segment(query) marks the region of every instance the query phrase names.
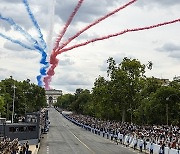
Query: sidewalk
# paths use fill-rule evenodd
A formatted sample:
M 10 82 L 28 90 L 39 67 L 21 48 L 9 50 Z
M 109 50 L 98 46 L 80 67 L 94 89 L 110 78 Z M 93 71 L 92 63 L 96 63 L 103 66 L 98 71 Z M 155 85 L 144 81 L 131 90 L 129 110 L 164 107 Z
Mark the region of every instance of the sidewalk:
M 40 146 L 38 142 L 38 148 L 37 146 L 36 148 L 37 145 L 31 145 L 29 146 L 29 150 L 32 151 L 32 154 L 37 154 L 39 149 L 39 145 Z

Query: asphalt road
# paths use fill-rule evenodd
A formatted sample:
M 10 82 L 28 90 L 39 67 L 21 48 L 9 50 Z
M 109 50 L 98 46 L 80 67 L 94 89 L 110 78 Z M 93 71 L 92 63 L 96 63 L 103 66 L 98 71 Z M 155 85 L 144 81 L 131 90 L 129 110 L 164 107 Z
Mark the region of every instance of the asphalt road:
M 66 119 L 58 112 L 53 108 L 50 108 L 49 111 L 50 127 L 48 134 L 44 134 L 42 140 L 41 138 L 41 143 L 40 148 L 38 154 L 130 154 L 137 153 L 137 152 L 130 148 L 127 148 L 121 145 L 117 145 L 113 142 L 107 139 L 102 137 L 103 136 L 96 135 L 77 126 L 72 123 Z

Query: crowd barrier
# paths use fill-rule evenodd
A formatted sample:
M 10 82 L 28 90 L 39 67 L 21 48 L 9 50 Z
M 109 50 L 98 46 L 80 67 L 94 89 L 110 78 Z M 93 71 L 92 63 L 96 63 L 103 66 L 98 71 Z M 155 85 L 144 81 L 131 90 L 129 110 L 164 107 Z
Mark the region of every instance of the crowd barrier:
M 164 150 L 165 153 L 163 154 L 180 154 L 180 151 L 176 150 L 178 149 L 172 149 L 174 148 L 171 149 L 167 147 L 165 147 L 165 152 Z M 155 154 L 159 154 L 160 145 L 154 144 L 153 145 L 153 153 Z M 150 143 L 148 142 L 146 142 L 146 149 L 145 149 L 143 144 L 143 147 L 144 151 L 148 153 L 149 153 L 149 151 Z M 130 137 L 130 141 L 131 141 L 129 146 L 133 148 L 134 144 L 133 145 L 134 138 L 132 137 Z M 137 145 L 137 149 L 139 149 L 140 145 L 140 141 L 138 138 Z M 126 135 L 125 138 L 127 137 Z
M 91 127 L 78 122 L 78 121 L 75 120 L 68 117 L 67 115 L 63 114 L 62 114 L 64 117 L 70 121 L 78 126 L 83 128 L 93 133 L 95 133 L 103 137 L 107 137 L 110 141 L 111 139 L 111 134 L 107 133 L 105 135 L 102 131 L 92 128 Z M 180 151 L 176 149 L 165 147 L 165 153 L 163 154 L 180 154 Z M 153 153 L 155 154 L 159 154 L 160 145 L 156 144 L 153 144 Z M 148 142 L 146 142 L 146 147 L 145 149 L 143 144 L 143 148 L 142 146 L 143 149 L 143 152 L 148 153 L 149 153 L 149 151 L 150 143 Z M 128 146 L 132 148 L 134 147 L 134 139 L 133 137 L 129 137 L 129 144 Z M 140 139 L 137 140 L 137 145 L 136 149 L 140 150 Z M 126 141 L 128 137 L 127 134 L 124 138 L 124 144 L 126 144 Z

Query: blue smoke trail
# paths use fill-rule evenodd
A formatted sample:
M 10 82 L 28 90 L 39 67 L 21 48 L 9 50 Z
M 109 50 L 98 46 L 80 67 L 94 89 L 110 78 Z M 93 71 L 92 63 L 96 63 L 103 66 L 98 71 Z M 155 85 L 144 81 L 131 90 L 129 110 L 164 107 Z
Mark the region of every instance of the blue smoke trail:
M 37 30 L 39 34 L 39 36 L 40 42 L 42 46 L 42 48 L 38 45 L 36 43 L 34 47 L 41 53 L 42 57 L 40 63 L 44 65 L 45 66 L 40 69 L 40 74 L 42 74 L 37 76 L 38 84 L 39 86 L 43 86 L 42 85 L 41 77 L 42 79 L 43 75 L 46 75 L 47 70 L 45 70 L 49 67 L 49 63 L 45 60 L 47 59 L 47 55 L 45 51 L 47 48 L 46 42 L 44 41 L 43 36 L 41 32 L 41 30 L 31 10 L 27 1 L 28 0 L 23 0 L 23 2 L 29 15 L 32 22 Z
M 0 19 L 4 20 L 10 24 L 10 25 L 14 27 L 15 30 L 20 32 L 25 38 L 31 42 L 33 42 L 33 47 L 31 47 L 23 43 L 18 40 L 15 40 L 10 37 L 7 36 L 1 33 L 0 32 L 0 36 L 14 43 L 18 44 L 27 49 L 31 50 L 35 50 L 39 51 L 42 57 L 40 61 L 40 63 L 44 65 L 40 70 L 40 75 L 37 76 L 38 84 L 40 86 L 44 85 L 43 84 L 41 80 L 44 75 L 46 75 L 47 69 L 49 66 L 49 62 L 46 61 L 47 57 L 47 55 L 45 51 L 47 48 L 46 44 L 44 40 L 39 26 L 31 11 L 28 3 L 27 0 L 23 0 L 24 3 L 26 7 L 26 9 L 33 23 L 39 34 L 39 37 L 41 45 L 39 44 L 37 40 L 34 39 L 29 33 L 24 30 L 18 25 L 14 22 L 12 18 L 8 18 L 2 17 L 1 13 L 0 15 Z
M 34 43 L 34 44 L 38 44 L 37 40 L 34 39 L 30 34 L 26 32 L 23 28 L 16 24 L 12 18 L 8 18 L 4 17 L 0 14 L 0 19 L 1 19 L 7 22 L 12 26 L 13 26 L 15 30 L 21 32 L 19 33 L 23 34 L 23 37 L 24 35 L 26 39 Z
M 14 22 L 12 18 L 8 18 L 2 17 L 1 13 L 0 15 L 0 19 L 4 20 L 14 27 L 16 31 L 17 30 L 18 31 L 26 37 L 26 39 L 27 39 L 32 42 L 33 42 L 34 46 L 34 49 L 32 48 L 31 50 L 35 50 L 35 49 L 39 51 L 41 53 L 42 57 L 41 61 L 39 62 L 42 64 L 46 66 L 44 68 L 43 66 L 40 70 L 40 74 L 42 74 L 37 77 L 38 81 L 38 85 L 41 86 L 42 86 L 42 80 L 41 82 L 42 75 L 46 75 L 46 69 L 47 69 L 49 65 L 47 61 L 46 62 L 47 55 L 44 50 L 40 47 L 39 46 L 38 42 L 28 33 L 24 30 L 18 25 Z M 6 35 L 1 34 L 2 37 L 7 39 L 14 43 L 19 43 L 17 44 L 21 43 L 21 47 L 22 45 L 23 47 L 27 48 L 27 47 L 27 46 L 25 47 L 25 46 L 25 45 L 17 40 L 14 40 L 9 37 L 5 36 Z M 30 47 L 28 47 L 28 49 L 30 49 Z
M 27 45 L 23 43 L 18 40 L 12 39 L 12 38 L 5 35 L 1 33 L 0 32 L 0 36 L 3 37 L 3 38 L 8 40 L 16 44 L 18 44 L 23 47 L 30 50 L 35 50 L 35 48 L 30 47 Z
M 39 86 L 43 86 L 42 81 L 41 80 L 43 76 L 47 74 L 46 71 L 47 73 L 47 69 L 49 66 L 49 62 L 46 61 L 47 57 L 47 55 L 45 51 L 40 47 L 38 45 L 34 45 L 35 48 L 37 48 L 35 49 L 39 51 L 42 57 L 40 61 L 40 63 L 44 65 L 45 66 L 40 69 L 40 74 L 42 75 L 38 75 L 37 78 L 36 76 L 38 83 Z
M 44 85 L 43 84 L 41 80 L 42 76 L 40 75 L 39 74 L 36 78 L 38 82 L 38 85 L 40 86 Z
M 40 71 L 41 75 L 38 75 L 36 78 L 38 82 L 38 85 L 41 86 L 43 85 L 42 80 L 41 82 L 42 76 L 42 75 L 46 75 L 47 73 L 46 74 L 47 68 L 50 66 L 48 65 L 45 66 L 40 69 Z
M 42 80 L 42 75 L 46 75 L 47 73 L 46 74 L 47 68 L 50 66 L 48 65 L 43 67 L 40 69 L 40 71 L 41 75 L 39 75 L 35 78 L 37 79 L 38 83 L 39 86 L 43 86 L 43 84 L 41 78 Z
M 45 50 L 47 47 L 47 46 L 43 38 L 43 36 L 41 32 L 40 28 L 33 14 L 32 13 L 32 12 L 27 1 L 28 0 L 23 0 L 24 5 L 25 3 L 26 9 L 27 10 L 29 17 L 30 15 L 30 18 L 33 23 L 39 34 L 40 41 L 42 44 L 43 49 Z

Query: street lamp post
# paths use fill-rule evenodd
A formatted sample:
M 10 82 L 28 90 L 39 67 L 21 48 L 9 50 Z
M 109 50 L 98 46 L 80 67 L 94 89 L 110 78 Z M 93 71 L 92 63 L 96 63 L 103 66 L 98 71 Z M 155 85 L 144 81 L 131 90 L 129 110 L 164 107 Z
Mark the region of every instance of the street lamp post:
M 25 99 L 25 107 L 24 105 L 25 110 L 25 114 L 26 114 L 27 106 L 27 98 L 26 98 L 28 94 L 28 92 L 27 91 L 23 91 Z
M 15 88 L 16 88 L 14 84 L 13 86 L 13 103 L 12 116 L 12 124 L 14 121 L 14 108 L 15 96 Z

